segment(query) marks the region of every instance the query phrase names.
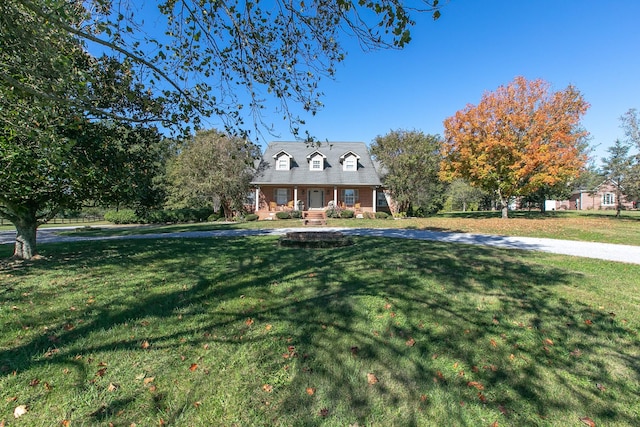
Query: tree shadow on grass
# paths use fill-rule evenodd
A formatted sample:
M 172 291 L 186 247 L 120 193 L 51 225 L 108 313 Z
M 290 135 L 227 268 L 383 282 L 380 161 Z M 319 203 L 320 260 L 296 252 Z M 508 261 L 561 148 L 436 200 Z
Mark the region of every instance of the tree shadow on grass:
M 638 341 L 627 326 L 587 303 L 559 298 L 556 287 L 574 285 L 575 273 L 526 262 L 522 256 L 483 247 L 377 238 L 357 238 L 355 246 L 331 249 L 305 250 L 279 247 L 273 237 L 259 238 L 124 241 L 62 244 L 43 247 L 47 260 L 10 273 L 25 278 L 60 271 L 78 271 L 77 280 L 64 280 L 62 287 L 38 289 L 37 285 L 23 285 L 4 294 L 10 304 L 19 304 L 25 297 L 55 302 L 59 292 L 75 293 L 87 301 L 74 309 L 54 304 L 48 311 L 21 314 L 23 325 L 47 325 L 47 331 L 9 348 L 0 348 L 0 368 L 20 372 L 56 364 L 74 370 L 79 388 L 95 383 L 97 366 L 86 359 L 94 354 L 113 354 L 114 358 L 146 352 L 144 357 L 165 358 L 176 352 L 187 355 L 184 365 L 196 364 L 195 378 L 185 394 L 184 386 L 155 393 L 123 392 L 108 405 L 95 408 L 83 418 L 104 421 L 146 399 L 147 419 L 159 416 L 167 423 L 221 422 L 221 418 L 239 424 L 308 425 L 388 422 L 398 425 L 419 425 L 434 419 L 462 425 L 493 416 L 505 418 L 508 424 L 532 424 L 532 417 L 544 417 L 580 408 L 593 410 L 602 422 L 632 423 L 633 413 L 616 407 L 615 396 L 639 394 L 623 382 L 613 394 L 579 384 L 615 384 L 621 371 L 637 383 L 640 379 L 638 351 L 618 344 Z M 225 376 L 215 376 L 229 365 L 248 376 L 238 383 L 225 384 L 250 410 L 232 415 L 217 407 L 208 415 L 193 405 L 214 395 L 223 399 Z M 615 354 L 616 366 L 600 362 L 602 353 Z M 176 380 L 171 372 L 159 372 L 167 385 Z M 149 272 L 127 282 L 126 276 L 136 270 Z M 596 353 L 587 344 L 598 342 L 600 347 Z M 144 349 L 143 339 L 151 341 L 151 349 Z

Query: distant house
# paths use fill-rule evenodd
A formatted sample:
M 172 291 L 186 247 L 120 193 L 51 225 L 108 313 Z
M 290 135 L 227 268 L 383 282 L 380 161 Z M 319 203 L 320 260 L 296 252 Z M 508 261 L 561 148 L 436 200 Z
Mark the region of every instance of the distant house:
M 261 219 L 273 216 L 273 212 L 288 210 L 323 210 L 334 206 L 359 212 L 375 212 L 381 210 L 388 210 L 387 196 L 383 189 L 381 180 L 365 144 L 361 142 L 324 142 L 319 145 L 300 142 L 273 142 L 268 145 L 263 155 L 259 170 L 252 183 L 254 190 L 252 203 L 255 211 Z
M 547 201 L 546 206 L 546 210 L 615 210 L 617 206 L 616 186 L 611 180 L 606 180 L 593 190 L 586 190 L 582 189 L 574 191 L 571 195 L 568 200 L 556 201 Z M 637 208 L 637 203 L 630 201 L 625 198 L 622 202 L 623 209 L 630 209 Z

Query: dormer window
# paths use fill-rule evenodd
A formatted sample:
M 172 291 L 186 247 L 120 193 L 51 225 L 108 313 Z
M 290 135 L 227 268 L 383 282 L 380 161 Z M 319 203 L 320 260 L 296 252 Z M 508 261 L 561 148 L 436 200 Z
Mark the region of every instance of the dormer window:
M 319 151 L 315 151 L 307 156 L 307 160 L 309 161 L 309 169 L 312 171 L 320 171 L 324 170 L 324 164 L 326 156 Z
M 340 161 L 342 162 L 344 171 L 357 171 L 358 167 L 358 161 L 360 157 L 355 153 L 350 151 L 340 156 Z
M 272 157 L 275 159 L 276 165 L 276 170 L 290 170 L 291 166 L 291 162 L 292 156 L 286 152 L 285 151 L 281 151 Z

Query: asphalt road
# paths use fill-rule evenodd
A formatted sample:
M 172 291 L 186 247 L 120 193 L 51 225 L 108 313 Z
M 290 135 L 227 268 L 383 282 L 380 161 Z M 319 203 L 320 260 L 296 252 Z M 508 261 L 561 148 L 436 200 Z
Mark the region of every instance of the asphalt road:
M 540 238 L 516 237 L 463 233 L 453 233 L 422 230 L 391 229 L 347 228 L 324 227 L 320 228 L 300 228 L 245 230 L 225 230 L 167 233 L 147 234 L 123 236 L 90 237 L 70 236 L 60 236 L 57 231 L 72 229 L 76 227 L 62 227 L 58 228 L 43 228 L 38 231 L 38 243 L 80 241 L 89 239 L 100 240 L 134 239 L 224 237 L 243 236 L 282 235 L 288 232 L 301 231 L 340 231 L 347 235 L 358 236 L 368 236 L 411 239 L 490 246 L 494 247 L 521 250 L 537 251 L 613 261 L 636 264 L 640 264 L 640 246 L 636 246 Z M 15 232 L 0 232 L 0 244 L 13 244 L 15 237 Z

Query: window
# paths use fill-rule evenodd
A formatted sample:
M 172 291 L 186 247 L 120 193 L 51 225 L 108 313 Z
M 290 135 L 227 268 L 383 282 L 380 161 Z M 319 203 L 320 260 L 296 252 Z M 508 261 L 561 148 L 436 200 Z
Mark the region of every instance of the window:
M 343 200 L 346 206 L 352 206 L 359 201 L 358 196 L 358 190 L 356 189 L 344 189 L 343 192 Z
M 322 158 L 318 157 L 313 158 L 311 162 L 311 166 L 310 169 L 313 170 L 322 170 Z
M 613 193 L 604 193 L 602 197 L 602 205 L 605 206 L 610 206 L 615 205 L 615 194 Z
M 387 200 L 384 192 L 382 191 L 377 191 L 376 196 L 377 194 L 377 206 L 384 207 L 388 206 L 387 205 Z
M 277 161 L 277 165 L 276 169 L 279 170 L 289 170 L 289 159 L 287 156 L 283 155 L 284 156 L 279 157 Z
M 343 170 L 346 171 L 355 171 L 357 170 L 356 165 L 357 167 L 357 160 L 354 156 L 350 156 L 345 159 L 345 160 L 343 164 Z
M 289 189 L 285 188 L 277 188 L 275 191 L 275 200 L 278 205 L 285 205 L 288 203 L 289 197 Z

